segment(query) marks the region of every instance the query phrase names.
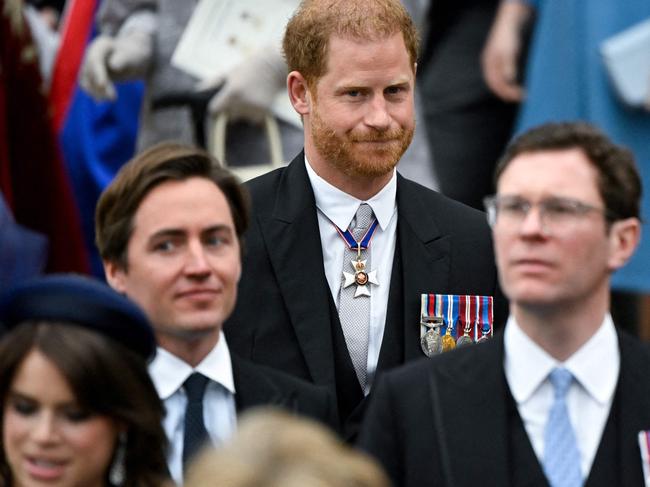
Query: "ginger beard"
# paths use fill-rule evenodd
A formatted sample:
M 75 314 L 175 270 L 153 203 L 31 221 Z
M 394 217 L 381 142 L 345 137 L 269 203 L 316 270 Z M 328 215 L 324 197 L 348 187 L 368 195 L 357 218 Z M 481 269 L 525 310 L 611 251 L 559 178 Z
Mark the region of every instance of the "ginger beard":
M 342 135 L 338 135 L 335 130 L 320 117 L 318 110 L 314 107 L 311 116 L 311 133 L 315 148 L 323 158 L 339 171 L 351 177 L 377 177 L 382 176 L 393 170 L 410 144 L 414 134 L 414 128 L 404 128 L 382 131 L 371 129 L 366 133 L 362 133 L 352 130 Z M 365 144 L 365 142 L 376 143 L 376 148 L 374 144 Z

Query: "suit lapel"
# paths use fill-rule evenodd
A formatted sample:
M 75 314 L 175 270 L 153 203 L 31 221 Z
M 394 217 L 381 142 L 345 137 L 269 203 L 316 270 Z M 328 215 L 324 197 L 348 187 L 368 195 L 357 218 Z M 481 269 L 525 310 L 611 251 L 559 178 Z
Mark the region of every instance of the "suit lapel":
M 327 300 L 321 298 L 331 294 L 324 272 L 321 242 L 313 192 L 304 164 L 304 157 L 301 152 L 284 171 L 277 189 L 272 217 L 267 221 L 260 222 L 264 237 L 268 245 L 270 259 L 276 274 L 278 283 L 299 343 L 313 381 L 317 384 L 330 385 L 335 384 L 332 350 L 331 319 Z
M 402 326 L 404 326 L 404 361 L 423 356 L 420 346 L 420 312 L 421 294 L 439 291 L 447 288 L 450 269 L 450 238 L 440 232 L 432 216 L 436 208 L 427 207 L 419 198 L 419 192 L 410 187 L 415 185 L 398 174 L 397 191 L 398 218 L 397 231 L 397 249 L 401 254 L 402 278 Z M 393 316 L 391 306 L 400 301 L 390 295 L 387 316 Z

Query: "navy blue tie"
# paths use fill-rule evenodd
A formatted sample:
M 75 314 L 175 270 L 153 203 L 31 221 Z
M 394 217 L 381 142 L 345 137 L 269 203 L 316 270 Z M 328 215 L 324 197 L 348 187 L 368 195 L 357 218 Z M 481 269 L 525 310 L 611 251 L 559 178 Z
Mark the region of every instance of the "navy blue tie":
M 187 466 L 194 456 L 209 440 L 209 436 L 204 423 L 203 416 L 203 400 L 205 389 L 209 380 L 208 378 L 198 373 L 192 373 L 187 379 L 184 384 L 184 388 L 187 396 L 187 403 L 184 421 L 184 436 L 182 457 L 184 466 Z

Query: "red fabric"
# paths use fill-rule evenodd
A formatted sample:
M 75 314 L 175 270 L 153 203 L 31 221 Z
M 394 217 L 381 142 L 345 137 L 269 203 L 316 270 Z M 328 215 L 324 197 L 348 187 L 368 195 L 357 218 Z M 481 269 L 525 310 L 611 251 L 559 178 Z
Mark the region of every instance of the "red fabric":
M 73 96 L 76 88 L 78 75 L 88 40 L 91 34 L 96 5 L 94 1 L 84 0 L 68 0 L 65 17 L 63 21 L 60 49 L 55 60 L 50 93 L 50 101 L 53 111 L 53 120 L 55 132 L 59 133 L 62 128 Z
M 83 242 L 79 217 L 60 155 L 36 58 L 36 51 L 22 13 L 16 10 L 22 3 L 12 0 L 0 0 L 0 66 L 2 73 L 0 80 L 0 147 L 0 184 L 17 223 L 48 236 L 49 242 L 49 255 L 46 270 L 52 272 L 73 272 L 88 273 L 89 261 Z

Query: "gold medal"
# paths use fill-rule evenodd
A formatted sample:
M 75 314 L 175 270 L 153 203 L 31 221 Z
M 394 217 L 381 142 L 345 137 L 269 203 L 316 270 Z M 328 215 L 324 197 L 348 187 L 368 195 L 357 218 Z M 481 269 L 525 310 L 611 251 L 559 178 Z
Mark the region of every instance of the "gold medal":
M 453 326 L 448 324 L 445 335 L 442 338 L 442 348 L 443 352 L 447 352 L 456 348 L 456 342 L 451 334 Z

